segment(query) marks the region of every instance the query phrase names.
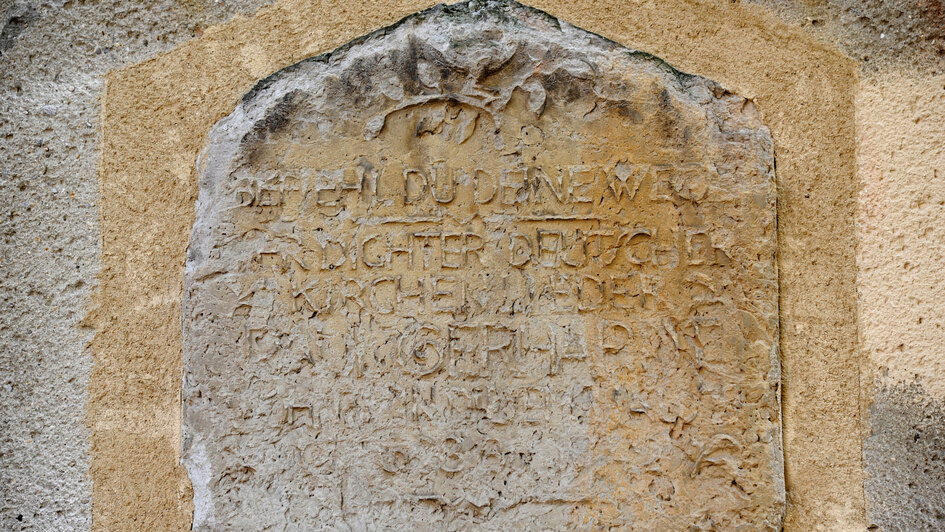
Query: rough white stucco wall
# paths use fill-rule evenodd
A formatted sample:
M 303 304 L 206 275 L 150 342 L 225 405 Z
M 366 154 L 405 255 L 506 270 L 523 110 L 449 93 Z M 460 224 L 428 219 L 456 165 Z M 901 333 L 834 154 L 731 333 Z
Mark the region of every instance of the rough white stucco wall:
M 178 2 L 171 0 L 144 3 L 118 0 L 93 3 L 66 1 L 2 1 L 0 8 L 0 306 L 0 530 L 85 530 L 91 524 L 91 488 L 88 476 L 88 443 L 85 412 L 91 357 L 86 348 L 92 332 L 81 324 L 99 268 L 99 246 L 96 167 L 99 147 L 99 100 L 106 71 L 144 60 L 199 35 L 205 26 L 224 22 L 237 13 L 250 14 L 268 2 L 255 0 Z

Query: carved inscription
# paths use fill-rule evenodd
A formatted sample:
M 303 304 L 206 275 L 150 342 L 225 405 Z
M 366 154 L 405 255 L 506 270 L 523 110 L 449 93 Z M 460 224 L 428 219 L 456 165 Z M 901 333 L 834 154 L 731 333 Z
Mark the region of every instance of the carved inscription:
M 216 125 L 200 161 L 200 196 L 187 266 L 184 308 L 184 461 L 194 485 L 195 529 L 577 529 L 778 528 L 783 500 L 779 430 L 773 143 L 749 102 L 702 78 L 688 75 L 515 3 L 480 2 L 431 9 L 332 53 L 302 62 L 260 83 L 231 115 Z

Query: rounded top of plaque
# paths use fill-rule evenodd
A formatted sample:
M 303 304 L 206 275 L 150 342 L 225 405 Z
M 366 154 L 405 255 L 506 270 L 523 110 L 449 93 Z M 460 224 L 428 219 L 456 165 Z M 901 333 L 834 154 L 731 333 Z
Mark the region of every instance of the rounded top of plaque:
M 183 459 L 194 483 L 195 529 L 291 528 L 317 522 L 329 526 L 415 528 L 448 521 L 453 529 L 739 529 L 777 529 L 784 502 L 778 405 L 776 223 L 773 142 L 752 104 L 701 77 L 682 74 L 662 62 L 515 2 L 486 1 L 433 7 L 327 53 L 289 67 L 256 84 L 231 114 L 215 125 L 199 162 L 200 188 L 185 278 L 184 313 Z
M 719 160 L 729 158 L 718 149 L 736 135 L 749 156 L 773 169 L 773 143 L 753 104 L 701 76 L 683 74 L 652 54 L 636 51 L 511 0 L 472 0 L 451 5 L 434 6 L 328 52 L 291 65 L 258 82 L 242 99 L 235 111 L 212 127 L 208 145 L 200 157 L 201 195 L 196 216 L 208 215 L 215 183 L 239 166 L 257 165 L 272 148 L 274 137 L 315 146 L 347 139 L 353 147 L 336 155 L 335 165 L 350 164 L 385 133 L 404 136 L 405 130 L 391 131 L 390 117 L 423 108 L 428 115 L 415 123 L 415 137 L 445 141 L 438 154 L 450 153 L 449 147 L 464 144 L 474 132 L 491 128 L 496 150 L 515 151 L 519 142 L 525 147 L 546 140 L 534 125 L 553 107 L 582 118 L 570 140 L 577 143 L 591 137 L 605 140 L 596 144 L 628 144 L 637 162 L 684 163 L 706 160 L 707 149 Z M 499 132 L 511 113 L 523 129 L 514 140 Z M 201 235 L 194 235 L 190 257 L 199 256 Z M 555 150 L 567 150 L 568 142 L 554 143 Z

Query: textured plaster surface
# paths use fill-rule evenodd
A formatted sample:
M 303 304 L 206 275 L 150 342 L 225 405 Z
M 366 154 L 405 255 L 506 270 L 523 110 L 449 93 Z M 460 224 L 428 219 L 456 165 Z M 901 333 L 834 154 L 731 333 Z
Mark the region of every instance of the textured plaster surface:
M 945 313 L 939 296 L 945 288 L 945 252 L 943 224 L 945 214 L 945 76 L 890 69 L 884 73 L 868 76 L 861 83 L 857 94 L 860 191 L 860 247 L 858 255 L 861 338 L 868 360 L 867 371 L 872 380 L 870 432 L 863 451 L 869 478 L 866 483 L 870 521 L 890 530 L 933 530 L 945 527 L 945 473 L 943 469 L 945 421 L 940 407 L 945 397 Z
M 875 395 L 870 414 L 871 433 L 864 446 L 864 457 L 869 475 L 865 485 L 869 511 L 870 524 L 882 530 L 936 531 L 941 530 L 945 521 L 945 425 L 945 401 L 931 398 L 917 385 L 896 385 L 881 388 Z
M 283 2 L 247 20 L 224 25 L 165 56 L 110 75 L 105 102 L 104 154 L 102 164 L 103 274 L 94 351 L 97 363 L 92 385 L 94 512 L 103 529 L 123 523 L 190 523 L 190 488 L 179 464 L 180 308 L 184 254 L 197 191 L 193 163 L 212 123 L 231 111 L 255 80 L 303 58 L 334 47 L 430 4 L 381 4 L 388 8 Z M 754 8 L 730 4 L 669 2 L 634 4 L 632 18 L 621 4 L 536 2 L 535 6 L 563 19 L 637 49 L 656 54 L 682 70 L 707 76 L 754 101 L 772 132 L 778 159 L 784 431 L 788 502 L 786 525 L 807 529 L 855 529 L 862 526 L 863 511 L 858 356 L 856 349 L 854 270 L 855 171 L 853 118 L 854 70 L 850 62 Z M 132 479 L 148 473 L 150 481 L 144 489 L 123 489 Z M 142 294 L 129 302 L 120 294 Z M 130 431 L 117 420 L 131 420 Z
M 243 21 L 221 31 L 204 31 L 235 13 L 250 16 L 265 1 L 80 2 L 0 1 L 0 170 L 3 171 L 3 263 L 1 265 L 5 312 L 0 313 L 0 528 L 83 529 L 90 525 L 90 479 L 85 474 L 89 445 L 83 421 L 91 353 L 82 351 L 91 331 L 79 327 L 98 268 L 99 194 L 95 174 L 99 158 L 99 101 L 106 71 L 147 59 L 196 37 L 170 58 L 112 75 L 112 80 L 167 76 L 164 85 L 193 90 L 188 104 L 170 89 L 155 99 L 147 90 L 125 96 L 132 117 L 172 132 L 176 121 L 195 131 L 159 143 L 154 136 L 142 136 L 158 150 L 187 152 L 176 165 L 190 168 L 209 125 L 230 111 L 256 78 L 369 32 L 432 2 L 373 2 L 369 7 L 332 2 L 287 4 L 254 26 Z M 859 419 L 885 371 L 911 385 L 910 375 L 923 379 L 922 394 L 938 387 L 927 368 L 941 360 L 933 291 L 909 292 L 917 310 L 900 306 L 880 318 L 885 307 L 882 291 L 908 288 L 916 275 L 921 286 L 938 286 L 928 262 L 941 240 L 915 232 L 895 245 L 905 247 L 894 254 L 882 243 L 881 256 L 921 266 L 903 271 L 896 286 L 886 279 L 893 271 L 873 260 L 871 281 L 858 287 L 870 305 L 860 308 L 877 332 L 864 331 L 874 347 L 863 361 L 863 410 L 858 410 L 850 302 L 844 298 L 852 269 L 846 259 L 823 263 L 823 257 L 852 250 L 855 239 L 846 229 L 817 228 L 824 219 L 843 221 L 850 213 L 843 199 L 857 193 L 850 179 L 852 150 L 842 139 L 851 137 L 847 96 L 855 93 L 852 69 L 833 54 L 825 54 L 810 36 L 843 50 L 858 61 L 865 76 L 858 98 L 897 123 L 889 134 L 872 125 L 889 142 L 872 143 L 877 158 L 897 157 L 896 173 L 921 166 L 931 189 L 943 178 L 911 144 L 933 141 L 909 134 L 931 122 L 922 118 L 911 125 L 883 108 L 881 94 L 892 94 L 909 116 L 939 114 L 943 84 L 937 85 L 927 73 L 942 70 L 940 1 L 758 1 L 782 18 L 779 21 L 755 8 L 711 2 L 538 2 L 533 4 L 623 44 L 650 51 L 686 71 L 706 75 L 747 96 L 755 95 L 773 128 L 782 180 L 781 206 L 794 205 L 782 235 L 795 235 L 783 253 L 814 266 L 798 273 L 811 278 L 786 295 L 781 315 L 803 318 L 792 331 L 785 330 L 785 423 L 789 498 L 785 528 L 857 528 Z M 175 439 L 156 437 L 162 430 L 176 430 L 173 408 L 157 408 L 142 397 L 176 381 L 153 369 L 175 364 L 172 328 L 146 350 L 128 328 L 109 333 L 130 338 L 117 352 L 136 350 L 130 359 L 156 356 L 114 393 L 130 392 L 128 417 L 118 407 L 123 400 L 94 382 L 88 392 L 98 403 L 110 398 L 115 409 L 108 423 L 88 422 L 126 435 L 114 449 L 118 467 L 137 462 L 120 483 L 106 476 L 96 476 L 105 485 L 97 505 L 114 514 L 110 529 L 140 529 L 134 518 L 174 506 L 167 494 L 178 488 L 166 479 Z M 145 299 L 165 316 L 145 324 L 172 323 L 173 276 L 146 280 L 163 268 L 183 268 L 183 251 L 118 257 L 129 265 L 148 262 L 135 278 L 119 278 L 105 300 Z M 871 434 L 891 434 L 902 426 L 875 413 L 908 404 L 916 419 L 929 415 L 940 427 L 942 419 L 929 395 L 922 400 L 899 400 L 893 392 L 877 392 Z M 890 469 L 884 476 L 902 492 L 939 489 L 945 481 L 915 468 Z M 911 460 L 912 448 L 893 438 L 866 454 L 867 468 L 874 474 L 895 457 L 897 463 Z M 911 510 L 884 503 L 876 483 L 868 491 L 872 521 L 894 517 L 907 530 Z M 187 215 L 188 194 L 177 194 L 174 178 L 158 182 L 171 195 L 134 196 L 139 206 L 158 198 L 178 201 L 181 208 L 162 211 L 166 216 Z M 164 175 L 167 158 L 146 157 L 127 166 L 142 176 Z M 126 239 L 168 230 L 168 221 L 151 226 L 114 218 L 113 223 L 128 227 Z M 102 175 L 114 196 L 134 192 L 142 180 Z M 926 205 L 918 218 L 896 206 L 902 223 L 924 223 L 942 218 Z M 906 324 L 907 342 L 892 343 L 892 324 Z M 152 528 L 180 528 L 159 511 Z M 810 107 L 808 90 L 835 94 Z M 135 443 L 160 441 L 163 454 Z M 97 452 L 108 471 L 107 440 Z M 870 107 L 861 107 L 858 124 L 870 116 Z M 128 322 L 127 307 L 111 314 Z M 176 238 L 186 239 L 186 229 L 170 229 Z M 875 84 L 890 72 L 893 85 Z M 815 223 L 793 223 L 811 213 Z M 105 276 L 114 279 L 117 257 Z M 832 313 L 824 311 L 826 305 L 847 309 Z M 876 237 L 871 249 L 878 249 L 885 236 Z M 119 243 L 113 230 L 108 250 Z M 132 136 L 146 129 L 125 128 Z M 885 218 L 885 228 L 901 222 Z
M 945 278 L 941 264 L 943 250 L 941 229 L 945 215 L 942 211 L 945 158 L 941 148 L 945 132 L 945 77 L 945 4 L 939 0 L 826 0 L 806 2 L 779 0 L 762 3 L 774 9 L 782 18 L 846 52 L 859 63 L 861 78 L 857 94 L 858 170 L 860 185 L 858 276 L 860 328 L 865 356 L 861 374 L 865 404 L 870 404 L 869 437 L 864 447 L 869 522 L 888 530 L 939 530 L 945 527 L 940 494 L 945 492 L 945 476 L 939 466 L 943 457 L 941 439 L 922 437 L 913 445 L 905 437 L 920 420 L 926 435 L 945 431 L 945 419 L 938 408 L 945 388 L 943 318 L 939 294 Z
M 88 475 L 87 389 L 92 361 L 86 346 L 92 331 L 82 323 L 99 267 L 98 196 L 97 172 L 100 132 L 100 99 L 106 71 L 142 61 L 198 35 L 203 27 L 225 21 L 234 13 L 252 13 L 264 2 L 147 2 L 0 1 L 0 292 L 3 304 L 0 313 L 0 530 L 86 530 L 91 524 L 91 480 Z
M 945 2 L 939 0 L 750 0 L 774 10 L 781 18 L 826 42 L 831 42 L 856 60 L 864 73 L 881 75 L 890 68 L 896 68 L 940 75 L 945 69 Z
M 881 78 L 869 78 L 862 82 L 857 95 L 860 190 L 860 214 L 859 287 L 863 346 L 877 372 L 878 385 L 915 383 L 936 399 L 945 399 L 945 315 L 941 300 L 933 295 L 945 292 L 945 270 L 942 265 L 945 254 L 945 228 L 942 223 L 945 211 L 945 76 L 916 76 L 890 71 Z
M 516 3 L 482 2 L 432 8 L 332 52 L 294 65 L 265 79 L 213 128 L 200 160 L 200 190 L 186 268 L 184 307 L 183 457 L 194 487 L 195 529 L 208 530 L 309 526 L 401 529 L 431 525 L 446 530 L 569 529 L 780 528 L 784 501 L 780 433 L 774 146 L 752 103 L 701 77 L 677 73 L 655 58 L 632 51 Z

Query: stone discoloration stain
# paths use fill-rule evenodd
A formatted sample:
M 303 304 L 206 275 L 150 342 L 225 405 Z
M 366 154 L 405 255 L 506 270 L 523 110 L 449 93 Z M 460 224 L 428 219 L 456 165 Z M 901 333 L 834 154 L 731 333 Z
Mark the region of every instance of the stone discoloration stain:
M 945 339 L 945 315 L 936 296 L 945 286 L 945 276 L 941 267 L 945 251 L 945 232 L 940 221 L 945 203 L 945 152 L 940 141 L 945 135 L 945 75 L 919 77 L 896 72 L 861 83 L 858 93 L 858 107 L 869 110 L 858 115 L 859 170 L 862 186 L 860 191 L 858 281 L 862 345 L 870 362 L 871 399 L 870 434 L 863 450 L 871 478 L 866 482 L 870 520 L 899 529 L 943 528 L 945 521 L 929 509 L 941 508 L 941 499 L 929 498 L 930 489 L 945 485 L 940 468 L 917 466 L 935 454 L 933 450 L 908 443 L 903 431 L 921 416 L 929 415 L 922 423 L 941 432 L 945 418 L 935 419 L 933 405 L 945 399 L 945 362 L 941 355 Z M 902 410 L 902 419 L 892 414 Z
M 184 459 L 194 483 L 196 529 L 280 527 L 315 521 L 339 526 L 407 528 L 437 522 L 451 529 L 559 528 L 780 527 L 784 502 L 778 402 L 776 227 L 773 143 L 750 103 L 702 77 L 690 76 L 514 2 L 471 2 L 427 11 L 268 79 L 213 129 L 201 161 L 200 193 L 188 260 L 184 304 Z
M 945 401 L 929 397 L 919 385 L 906 386 L 901 385 L 878 389 L 871 407 L 871 421 L 872 432 L 865 442 L 864 451 L 869 477 L 865 483 L 869 506 L 870 524 L 882 530 L 940 530 L 945 522 L 945 425 Z
M 805 2 L 750 0 L 778 11 L 782 17 L 792 21 L 823 40 L 834 43 L 857 61 L 862 72 L 868 76 L 882 76 L 890 70 L 901 69 L 936 75 L 945 74 L 945 3 L 940 0 L 824 0 Z

